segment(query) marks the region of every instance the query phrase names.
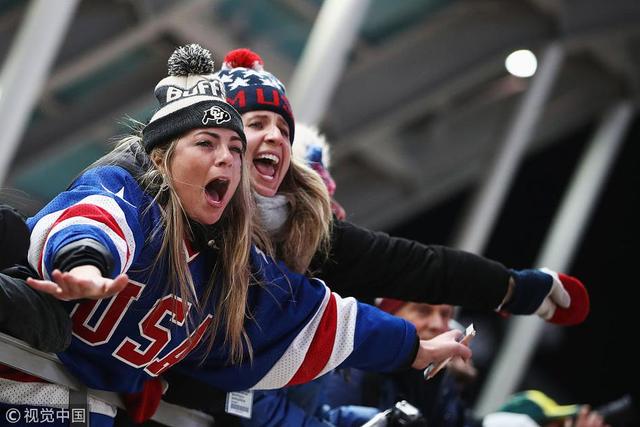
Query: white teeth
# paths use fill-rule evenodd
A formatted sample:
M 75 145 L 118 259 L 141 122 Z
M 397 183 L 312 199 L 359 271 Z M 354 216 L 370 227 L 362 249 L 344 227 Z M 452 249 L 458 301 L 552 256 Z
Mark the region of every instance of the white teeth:
M 272 161 L 275 164 L 273 165 L 277 165 L 278 164 L 280 159 L 275 155 L 267 153 L 262 153 L 257 156 L 257 159 L 264 159 Z

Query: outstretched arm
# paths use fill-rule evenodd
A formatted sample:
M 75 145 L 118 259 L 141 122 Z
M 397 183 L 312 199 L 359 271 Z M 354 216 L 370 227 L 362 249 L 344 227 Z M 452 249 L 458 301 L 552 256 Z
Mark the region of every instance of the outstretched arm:
M 77 266 L 92 265 L 99 269 L 103 277 L 114 278 L 122 273 L 126 273 L 138 255 L 145 239 L 145 232 L 141 219 L 140 211 L 146 207 L 146 197 L 133 177 L 123 169 L 113 166 L 106 166 L 89 170 L 79 177 L 69 189 L 56 197 L 39 212 L 27 221 L 31 229 L 31 242 L 28 255 L 29 264 L 36 270 L 40 278 L 55 282 L 52 276 L 54 270 L 69 271 Z
M 30 278 L 27 282 L 33 288 L 50 294 L 59 299 L 66 300 L 86 298 L 97 299 L 111 296 L 125 287 L 128 279 L 126 273 L 139 253 L 145 238 L 145 231 L 140 219 L 140 210 L 146 206 L 146 199 L 133 177 L 123 169 L 113 166 L 90 169 L 79 177 L 68 190 L 60 194 L 36 215 L 28 220 L 31 231 L 31 242 L 28 255 L 29 264 L 37 271 L 37 277 Z
M 312 267 L 319 277 L 328 282 L 333 290 L 344 296 L 353 296 L 364 301 L 371 301 L 375 298 L 382 297 L 433 304 L 451 304 L 473 309 L 495 310 L 499 308 L 510 314 L 536 314 L 550 322 L 567 325 L 582 323 L 589 311 L 588 294 L 582 284 L 575 278 L 543 269 L 539 270 L 509 270 L 499 263 L 471 253 L 438 245 L 429 245 L 368 230 L 347 222 L 335 220 L 332 232 L 331 252 L 328 259 L 315 259 Z
M 254 271 L 262 276 L 260 286 L 250 286 L 249 309 L 252 316 L 244 325 L 253 350 L 253 360 L 231 367 L 219 365 L 225 354 L 209 354 L 203 364 L 201 354 L 195 353 L 189 354 L 184 362 L 199 364 L 190 374 L 226 390 L 271 389 L 308 382 L 340 366 L 380 372 L 390 372 L 415 366 L 424 368 L 429 362 L 437 362 L 452 356 L 470 357 L 470 350 L 455 341 L 456 331 L 430 341 L 419 342 L 413 325 L 405 320 L 388 314 L 366 304 L 358 303 L 354 298 L 342 298 L 333 292 L 320 280 L 307 278 L 288 271 L 282 263 L 277 264 L 260 254 L 253 257 Z
M 103 277 L 100 269 L 93 265 L 85 265 L 76 267 L 67 272 L 62 272 L 57 269 L 52 272 L 51 280 L 43 280 L 35 279 L 31 277 L 27 279 L 26 283 L 36 290 L 50 294 L 58 299 L 66 301 L 80 299 L 100 299 L 109 297 L 121 291 L 128 284 L 128 276 L 124 273 L 119 275 L 114 279 Z
M 390 236 L 386 233 L 369 230 L 347 222 L 335 220 L 332 229 L 331 251 L 328 259 L 316 258 L 312 266 L 312 271 L 329 284 L 334 291 L 344 296 L 353 296 L 362 301 L 371 301 L 375 298 L 381 297 L 436 304 L 443 303 L 471 308 L 493 310 L 501 303 L 507 291 L 509 280 L 509 271 L 500 263 L 466 252 L 437 245 L 425 245 L 415 241 Z

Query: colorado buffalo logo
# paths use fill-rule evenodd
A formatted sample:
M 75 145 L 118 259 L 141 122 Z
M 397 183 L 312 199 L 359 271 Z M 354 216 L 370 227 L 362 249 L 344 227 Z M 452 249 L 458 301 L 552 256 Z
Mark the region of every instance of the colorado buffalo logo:
M 211 121 L 219 125 L 226 122 L 230 121 L 231 117 L 229 113 L 218 106 L 214 106 L 209 109 L 205 111 L 202 121 L 203 124 L 206 125 Z

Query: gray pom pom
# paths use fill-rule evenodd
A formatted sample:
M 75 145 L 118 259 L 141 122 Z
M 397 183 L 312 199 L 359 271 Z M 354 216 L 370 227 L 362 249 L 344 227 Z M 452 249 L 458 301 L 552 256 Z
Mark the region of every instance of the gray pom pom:
M 168 61 L 168 74 L 172 76 L 185 76 L 191 74 L 209 74 L 213 73 L 214 67 L 214 63 L 211 57 L 211 52 L 197 44 L 189 44 L 176 49 L 170 57 Z

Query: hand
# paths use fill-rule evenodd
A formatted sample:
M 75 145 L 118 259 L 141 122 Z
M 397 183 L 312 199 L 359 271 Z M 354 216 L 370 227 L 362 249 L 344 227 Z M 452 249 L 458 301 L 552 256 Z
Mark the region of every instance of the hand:
M 577 278 L 562 274 L 546 269 L 539 269 L 535 270 L 511 270 L 512 279 L 509 291 L 500 309 L 508 313 L 517 314 L 535 314 L 552 323 L 563 325 L 574 325 L 584 322 L 589 312 L 589 296 L 584 286 Z
M 473 365 L 472 359 L 466 361 L 460 358 L 455 358 L 450 361 L 447 367 L 450 374 L 459 382 L 465 384 L 470 384 L 476 379 L 478 374 L 477 369 Z
M 47 293 L 52 295 L 58 299 L 66 301 L 80 299 L 100 299 L 109 297 L 121 291 L 128 284 L 128 276 L 125 274 L 120 274 L 114 279 L 107 278 L 103 277 L 99 269 L 92 265 L 76 266 L 68 272 L 62 272 L 57 269 L 53 271 L 51 276 L 52 280 L 41 280 L 32 278 L 28 278 L 26 282 L 29 286 L 39 291 Z
M 570 297 L 570 304 L 566 307 L 560 304 L 556 308 L 550 318 L 545 319 L 552 323 L 562 325 L 576 325 L 582 323 L 588 315 L 590 310 L 590 301 L 588 292 L 580 280 L 574 277 L 559 273 L 554 273 L 554 282 L 560 282 L 560 284 Z
M 471 350 L 466 346 L 456 341 L 456 340 L 464 334 L 458 330 L 451 330 L 435 337 L 429 340 L 421 340 L 416 357 L 412 365 L 414 369 L 425 369 L 429 363 L 433 362 L 436 366 L 441 362 L 449 358 L 456 357 L 461 357 L 465 360 L 469 359 L 472 354 Z
M 602 417 L 595 411 L 591 411 L 588 405 L 584 405 L 586 406 L 582 406 L 574 422 L 570 419 L 565 421 L 565 427 L 608 427 L 608 424 L 605 423 Z
M 536 314 L 545 320 L 551 319 L 555 313 L 557 306 L 568 308 L 572 302 L 569 294 L 565 289 L 557 273 L 546 268 L 541 268 L 540 271 L 549 275 L 552 277 L 552 284 L 551 289 L 538 308 L 535 312 Z

